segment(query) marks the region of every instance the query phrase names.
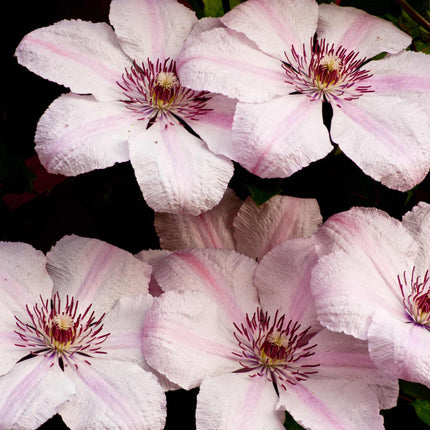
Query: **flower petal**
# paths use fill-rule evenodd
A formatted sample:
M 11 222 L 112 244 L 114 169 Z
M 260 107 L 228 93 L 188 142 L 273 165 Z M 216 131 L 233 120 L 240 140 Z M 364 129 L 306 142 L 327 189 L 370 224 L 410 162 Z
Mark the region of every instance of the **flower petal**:
M 51 367 L 51 359 L 39 357 L 34 357 L 17 364 L 8 374 L 0 377 L 0 428 L 7 429 L 34 430 L 58 412 L 59 406 L 72 398 L 75 392 L 72 382 L 57 366 Z
M 311 101 L 308 97 L 301 95 L 290 95 L 274 99 L 268 102 L 259 104 L 249 104 L 239 103 L 236 110 L 233 128 L 234 145 L 230 153 L 224 154 L 238 162 L 250 172 L 263 178 L 282 177 L 287 177 L 313 162 L 322 158 L 332 150 L 327 130 L 322 121 L 322 110 L 321 103 Z
M 253 279 L 257 263 L 250 258 L 231 250 L 211 249 L 189 250 L 177 251 L 170 255 L 158 269 L 155 277 L 164 291 L 185 289 L 200 290 L 209 295 L 228 319 L 237 322 L 242 321 L 246 313 L 251 315 L 255 312 L 258 305 L 257 291 L 254 286 Z
M 321 258 L 312 273 L 311 286 L 316 303 L 319 321 L 326 327 L 334 331 L 343 331 L 360 339 L 367 339 L 367 332 L 373 313 L 379 309 L 386 309 L 393 315 L 403 316 L 404 311 L 401 292 L 396 276 L 411 269 L 417 252 L 417 244 L 400 223 L 383 212 L 373 208 L 354 208 L 349 211 L 331 216 L 315 235 L 319 244 L 319 254 L 329 254 Z
M 368 175 L 390 188 L 402 191 L 408 190 L 422 181 L 428 172 L 430 165 L 430 143 L 428 137 L 430 133 L 429 116 L 414 103 L 408 103 L 397 97 L 370 95 L 365 95 L 356 100 L 350 101 L 338 101 L 338 105 L 333 105 L 333 117 L 331 125 L 331 137 L 340 147 L 345 154 L 350 158 Z
M 107 429 L 114 430 L 138 428 L 143 430 L 164 429 L 166 413 L 166 401 L 164 392 L 154 376 L 133 363 L 126 364 L 122 361 L 108 360 L 93 360 L 91 366 L 87 365 L 82 366 L 75 372 L 71 372 L 70 376 L 76 387 L 77 395 L 70 401 L 64 404 L 60 409 L 60 413 L 65 423 L 71 430 L 86 429 Z
M 213 248 L 234 249 L 235 245 L 233 237 L 233 221 L 242 202 L 235 194 L 232 190 L 228 188 L 225 193 L 219 204 L 212 209 L 197 216 L 178 214 L 155 213 L 154 218 L 154 223 L 157 234 L 160 240 L 160 244 L 163 249 L 168 249 L 173 251 L 188 248 Z
M 321 379 L 311 378 L 306 381 L 290 387 L 286 390 L 280 391 L 280 400 L 278 405 L 286 408 L 297 422 L 306 428 L 314 430 L 375 430 L 384 430 L 383 418 L 379 413 L 379 403 L 375 394 L 361 381 L 354 381 L 330 379 Z
M 381 370 L 394 377 L 423 384 L 430 388 L 430 351 L 429 338 L 430 334 L 427 328 L 410 322 L 406 322 L 405 318 L 401 320 L 383 310 L 374 313 L 368 332 L 369 346 L 369 352 L 372 360 Z
M 234 100 L 221 95 L 210 94 L 210 100 L 205 104 L 205 108 L 210 110 L 203 115 L 200 115 L 197 120 L 186 120 L 187 124 L 193 129 L 208 146 L 213 153 L 220 154 L 229 153 L 229 149 L 232 145 L 232 132 L 233 118 L 237 102 Z
M 250 378 L 247 374 L 225 374 L 214 377 L 208 377 L 202 382 L 197 400 L 196 419 L 196 430 L 218 430 L 259 429 L 283 430 L 284 411 L 276 412 L 277 395 L 272 385 L 263 377 Z
M 171 291 L 165 293 L 155 300 L 153 307 L 148 311 L 143 330 L 143 353 L 149 365 L 173 382 L 186 389 L 197 387 L 206 376 L 221 374 L 235 370 L 240 367 L 232 351 L 238 352 L 238 346 L 233 336 L 234 327 L 232 321 L 219 311 L 217 304 L 206 294 L 200 291 L 186 291 Z
M 25 36 L 18 46 L 15 54 L 19 63 L 38 75 L 68 87 L 75 93 L 86 94 L 92 94 L 99 100 L 116 100 L 121 99 L 121 90 L 116 82 L 120 80 L 125 68 L 131 64 L 131 60 L 124 54 L 111 27 L 105 23 L 94 23 L 77 20 L 64 20 L 47 27 L 37 29 Z
M 18 360 L 27 355 L 28 351 L 17 346 L 20 342 L 21 338 L 14 332 L 17 329 L 15 316 L 10 310 L 8 306 L 1 299 L 0 304 L 0 376 L 4 375 L 14 367 Z M 21 309 L 21 313 L 25 312 L 25 309 Z
M 287 0 L 250 0 L 238 5 L 220 20 L 227 26 L 232 29 L 243 33 L 251 40 L 256 43 L 262 51 L 285 62 L 285 52 L 293 45 L 300 48 L 304 43 L 308 44 L 315 32 L 318 18 L 318 8 L 316 2 L 312 0 L 305 0 L 298 2 Z
M 255 280 L 259 295 L 262 309 L 272 314 L 279 310 L 281 314 L 285 314 L 288 320 L 297 321 L 302 325 L 302 329 L 312 326 L 311 332 L 315 333 L 321 329 L 316 317 L 315 306 L 309 284 L 311 271 L 316 262 L 316 255 L 312 239 L 292 239 L 276 247 L 263 257 L 256 271 Z
M 48 263 L 48 271 L 54 281 L 54 294 L 58 291 L 61 299 L 65 301 L 66 295 L 75 297 L 79 301 L 82 311 L 91 304 L 96 316 L 100 317 L 102 313 L 109 311 L 122 296 L 144 294 L 148 292 L 148 285 L 151 271 L 151 267 L 139 260 L 129 253 L 114 246 L 96 239 L 91 239 L 74 236 L 65 236 L 47 253 Z
M 156 280 L 154 275 L 158 269 L 159 266 L 164 262 L 165 258 L 171 254 L 171 251 L 161 250 L 144 250 L 135 255 L 135 256 L 142 261 L 152 266 L 152 270 L 151 277 L 148 289 L 150 294 L 154 297 L 157 297 L 163 293 L 163 291 Z M 157 215 L 157 213 L 154 214 Z
M 73 94 L 66 94 L 54 101 L 41 118 L 38 124 L 35 138 L 37 151 L 40 161 L 49 172 L 73 176 L 96 169 L 109 167 L 118 162 L 129 161 L 127 137 L 135 122 L 132 116 L 120 105 L 116 103 L 99 103 L 91 96 L 81 96 Z
M 370 15 L 363 11 L 352 7 L 342 7 L 332 4 L 319 4 L 319 10 L 317 34 L 319 38 L 324 38 L 329 43 L 333 43 L 337 46 L 341 45 L 345 48 L 359 52 L 359 57 L 363 59 L 372 57 L 382 52 L 396 53 L 406 48 L 411 42 L 411 37 L 397 28 L 389 21 Z
M 192 36 L 191 35 L 177 59 L 178 74 L 182 85 L 197 90 L 207 90 L 246 102 L 261 102 L 272 98 L 277 95 L 289 93 L 290 87 L 285 81 L 285 73 L 282 68 L 282 63 L 278 60 L 263 53 L 242 34 L 226 28 L 215 28 Z
M 237 251 L 254 258 L 261 258 L 268 252 L 277 245 L 291 238 L 304 237 L 308 237 L 316 231 L 318 227 L 322 222 L 322 219 L 317 201 L 313 199 L 307 199 L 285 196 L 275 196 L 262 205 L 257 206 L 251 198 L 248 198 L 239 210 L 234 221 L 234 235 L 237 245 Z
M 419 245 L 419 249 L 418 256 L 415 262 L 417 268 L 416 272 L 424 274 L 426 270 L 430 270 L 430 245 L 429 241 L 430 233 L 430 205 L 424 202 L 420 202 L 413 208 L 414 209 L 403 216 L 402 223 L 408 230 L 415 239 Z
M 193 11 L 174 0 L 112 0 L 109 18 L 120 41 L 121 46 L 128 55 L 139 62 L 148 58 L 153 62 L 157 59 L 176 58 L 197 19 Z
M 29 244 L 22 243 L 0 242 L 0 282 L 1 300 L 2 304 L 14 314 L 18 316 L 26 314 L 25 308 L 26 304 L 31 305 L 39 300 L 39 296 L 47 298 L 51 296 L 53 285 L 52 281 L 46 270 L 46 257 L 42 252 L 35 249 Z
M 149 206 L 156 211 L 174 213 L 180 212 L 195 215 L 212 208 L 221 200 L 233 172 L 233 164 L 223 156 L 213 154 L 201 140 L 191 134 L 181 125 L 177 122 L 168 124 L 159 119 L 149 129 L 130 138 L 130 157 L 136 176 L 144 197 Z

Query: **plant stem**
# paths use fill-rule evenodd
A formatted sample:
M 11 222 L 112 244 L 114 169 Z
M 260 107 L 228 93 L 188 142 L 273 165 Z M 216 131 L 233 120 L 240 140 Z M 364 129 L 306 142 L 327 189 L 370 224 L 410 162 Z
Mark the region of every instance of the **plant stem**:
M 423 17 L 404 0 L 395 0 L 409 16 L 417 23 L 428 31 L 430 31 L 430 23 Z

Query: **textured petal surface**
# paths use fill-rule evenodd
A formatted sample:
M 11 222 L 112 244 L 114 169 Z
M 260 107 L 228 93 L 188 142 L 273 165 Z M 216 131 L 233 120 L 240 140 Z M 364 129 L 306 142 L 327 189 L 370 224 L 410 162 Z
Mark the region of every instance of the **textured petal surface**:
M 63 301 L 67 295 L 72 296 L 79 300 L 81 312 L 91 304 L 96 316 L 111 310 L 115 303 L 123 296 L 143 294 L 148 293 L 148 285 L 151 271 L 151 267 L 139 260 L 129 253 L 114 246 L 96 239 L 91 239 L 74 236 L 66 236 L 58 242 L 47 255 L 48 259 L 48 270 L 54 281 L 54 293 L 58 292 Z
M 154 62 L 158 58 L 163 60 L 169 57 L 175 59 L 197 19 L 194 13 L 188 8 L 174 0 L 112 0 L 109 20 L 114 27 L 123 49 L 133 59 L 141 61 L 147 58 Z
M 408 103 L 397 97 L 370 95 L 365 95 L 356 100 L 339 102 L 339 106 L 333 105 L 333 117 L 331 125 L 331 136 L 334 142 L 338 143 L 343 152 L 350 158 L 368 175 L 390 188 L 402 191 L 408 190 L 422 181 L 428 172 L 430 165 L 430 143 L 428 137 L 430 133 L 429 117 L 417 104 Z
M 272 384 L 262 377 L 251 378 L 245 374 L 227 374 L 214 377 L 208 377 L 202 382 L 197 400 L 196 419 L 196 430 L 235 430 L 239 429 L 256 430 L 284 430 L 283 423 L 284 415 L 282 411 L 276 412 L 275 408 L 278 398 Z
M 130 113 L 121 105 L 117 102 L 98 102 L 91 96 L 83 96 L 72 94 L 66 94 L 54 101 L 41 118 L 38 124 L 35 138 L 36 148 L 40 161 L 49 172 L 73 176 L 93 170 L 111 166 L 115 163 L 129 161 L 127 137 L 135 121 Z
M 164 261 L 167 256 L 170 255 L 170 251 L 162 250 L 144 250 L 135 255 L 135 256 L 142 261 L 152 266 L 152 270 L 151 277 L 149 285 L 149 292 L 152 296 L 157 297 L 162 294 L 163 291 L 156 280 L 154 275 L 158 268 Z
M 414 209 L 403 216 L 402 223 L 408 230 L 418 243 L 419 247 L 418 255 L 415 264 L 417 273 L 424 274 L 426 270 L 430 270 L 430 244 L 429 240 L 430 236 L 430 204 L 421 201 Z
M 422 326 L 411 323 L 407 323 L 405 318 L 401 319 L 397 318 L 382 310 L 374 314 L 369 330 L 368 336 L 369 340 L 369 350 L 371 358 L 380 369 L 393 377 L 423 384 L 430 388 L 430 343 L 429 345 L 430 334 L 429 330 Z
M 77 372 L 71 373 L 71 377 L 76 387 L 77 395 L 69 402 L 60 407 L 60 413 L 65 423 L 71 430 L 86 429 L 90 430 L 105 429 L 113 430 L 128 429 L 155 430 L 164 428 L 166 413 L 166 401 L 164 392 L 154 376 L 133 363 L 125 363 L 121 361 L 109 360 L 93 360 L 90 366 L 81 366 Z
M 130 159 L 134 169 L 136 177 L 146 201 L 151 208 L 159 212 L 175 213 L 179 212 L 197 215 L 212 208 L 221 200 L 230 179 L 233 174 L 233 164 L 223 156 L 213 154 L 201 140 L 194 136 L 178 123 L 165 123 L 160 120 L 142 133 L 135 135 L 130 141 Z
M 311 378 L 305 382 L 296 385 L 280 392 L 280 400 L 279 404 L 286 408 L 298 423 L 305 427 L 314 430 L 384 430 L 383 418 L 379 413 L 379 405 L 377 396 L 360 381 L 354 381 L 330 379 L 319 380 Z
M 249 104 L 239 103 L 236 110 L 233 128 L 233 138 L 235 143 L 230 154 L 225 153 L 230 158 L 238 162 L 250 172 L 263 178 L 282 177 L 287 177 L 304 167 L 328 154 L 333 148 L 330 142 L 327 130 L 322 121 L 322 110 L 321 103 L 311 101 L 307 96 L 295 95 L 276 98 L 267 103 L 255 104 Z
M 261 102 L 272 98 L 277 95 L 289 93 L 290 87 L 285 82 L 285 74 L 280 61 L 263 53 L 256 48 L 255 44 L 251 42 L 242 34 L 226 28 L 216 28 L 190 37 L 179 55 L 177 62 L 179 76 L 182 84 L 195 90 L 207 90 L 246 102 Z
M 149 365 L 173 382 L 186 389 L 197 387 L 206 376 L 223 374 L 237 370 L 240 366 L 233 354 L 239 348 L 233 336 L 234 327 L 232 321 L 228 319 L 213 300 L 206 294 L 200 291 L 173 291 L 167 292 L 155 300 L 154 305 L 147 313 L 143 333 L 143 353 Z
M 24 37 L 18 46 L 15 54 L 19 62 L 33 72 L 45 78 L 66 86 L 76 93 L 85 94 L 92 94 L 99 100 L 117 100 L 121 98 L 121 90 L 117 83 L 125 69 L 131 64 L 131 60 L 123 52 L 111 27 L 105 23 L 94 23 L 77 20 L 63 20 L 53 25 L 35 30 Z
M 330 43 L 334 43 L 348 49 L 359 53 L 359 58 L 370 58 L 382 52 L 396 53 L 406 48 L 411 42 L 411 37 L 397 28 L 389 21 L 370 15 L 363 11 L 352 7 L 340 7 L 333 4 L 320 4 L 319 9 L 318 24 L 317 33 L 319 38 L 324 38 Z
M 39 427 L 56 413 L 61 404 L 71 399 L 75 392 L 72 382 L 57 366 L 50 367 L 51 360 L 37 357 L 19 363 L 6 375 L 0 377 L 0 429 L 33 430 Z
M 403 316 L 403 305 L 401 292 L 396 276 L 411 269 L 417 252 L 417 244 L 400 223 L 383 212 L 372 208 L 354 208 L 346 212 L 334 215 L 320 228 L 316 235 L 321 247 L 320 254 L 329 253 L 326 257 L 321 258 L 312 273 L 311 287 L 315 298 L 319 320 L 323 325 L 332 330 L 345 332 L 361 339 L 367 339 L 367 332 L 373 313 L 379 309 L 386 309 L 394 316 Z
M 47 298 L 51 296 L 53 284 L 46 270 L 46 257 L 42 252 L 35 249 L 29 244 L 22 243 L 0 242 L 0 282 L 1 300 L 2 304 L 14 314 L 18 316 L 26 315 L 25 308 L 26 304 L 31 305 L 39 300 L 39 296 Z
M 304 237 L 308 237 L 316 231 L 318 227 L 322 223 L 322 219 L 317 201 L 314 199 L 305 199 L 286 196 L 275 196 L 262 205 L 257 206 L 251 198 L 247 199 L 238 212 L 234 222 L 234 235 L 237 245 L 237 251 L 254 258 L 261 258 L 275 246 L 291 238 Z
M 318 17 L 318 8 L 316 2 L 312 0 L 250 0 L 237 6 L 221 19 L 226 26 L 244 34 L 251 40 L 255 42 L 262 51 L 283 61 L 285 60 L 284 52 L 290 49 L 292 45 L 300 48 L 303 43 L 307 44 L 314 35 L 316 29 Z
M 240 322 L 246 313 L 253 314 L 258 306 L 257 292 L 254 286 L 253 279 L 257 263 L 248 257 L 231 250 L 211 249 L 191 250 L 177 251 L 167 258 L 161 267 L 156 271 L 156 278 L 164 291 L 184 289 L 194 289 L 202 291 L 209 295 L 228 319 L 232 321 Z
M 108 354 L 99 356 L 100 358 L 135 362 L 149 371 L 144 360 L 141 347 L 143 324 L 146 313 L 153 303 L 153 297 L 147 294 L 143 295 L 130 297 L 123 297 L 106 316 L 103 321 L 103 332 L 110 333 L 109 337 L 103 344 L 102 349 Z
M 311 272 L 316 262 L 316 255 L 312 239 L 293 239 L 278 246 L 264 256 L 256 271 L 255 280 L 259 294 L 261 306 L 264 310 L 274 314 L 277 310 L 286 315 L 287 320 L 297 321 L 301 323 L 303 330 L 312 325 L 313 334 L 321 329 L 316 317 L 315 306 L 309 284 Z
M 199 116 L 198 120 L 186 120 L 187 124 L 195 131 L 214 153 L 219 154 L 229 153 L 232 145 L 232 132 L 233 118 L 237 102 L 234 100 L 221 95 L 210 94 L 210 100 L 205 104 L 205 108 L 210 110 L 204 115 Z
M 239 209 L 243 202 L 235 194 L 231 189 L 227 189 L 219 204 L 212 209 L 197 216 L 178 214 L 155 213 L 154 218 L 154 223 L 157 234 L 160 240 L 160 244 L 163 249 L 174 250 L 189 248 L 215 248 L 234 249 L 235 245 L 233 237 L 233 221 Z

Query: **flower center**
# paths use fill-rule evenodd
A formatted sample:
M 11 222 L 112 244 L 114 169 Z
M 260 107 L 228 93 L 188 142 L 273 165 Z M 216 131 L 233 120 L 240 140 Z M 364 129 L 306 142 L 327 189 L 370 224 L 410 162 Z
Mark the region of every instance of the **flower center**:
M 198 120 L 199 116 L 206 114 L 210 109 L 205 108 L 206 103 L 210 98 L 207 91 L 203 91 L 197 92 L 181 86 L 179 79 L 176 74 L 176 63 L 169 59 L 163 61 L 157 60 L 155 64 L 148 59 L 146 62 L 142 62 L 140 66 L 135 62 L 130 69 L 126 69 L 122 77 L 122 81 L 117 83 L 121 88 L 125 97 L 123 101 L 127 108 L 137 114 L 140 120 L 149 120 L 148 128 L 159 118 L 166 118 L 170 115 L 184 119 Z
M 79 307 L 79 302 L 73 298 L 66 297 L 66 302 L 63 307 L 58 292 L 52 300 L 40 298 L 40 303 L 36 303 L 31 310 L 27 304 L 28 322 L 24 322 L 15 316 L 17 328 L 14 332 L 20 337 L 21 342 L 14 345 L 27 349 L 30 353 L 18 361 L 22 361 L 41 354 L 52 359 L 52 366 L 55 359 L 63 372 L 65 367 L 73 365 L 77 370 L 79 362 L 91 363 L 86 359 L 96 354 L 106 354 L 99 345 L 105 341 L 110 333 L 100 334 L 103 328 L 102 321 L 104 313 L 97 321 L 91 311 L 91 305 L 87 307 L 83 313 L 78 313 Z
M 241 349 L 241 353 L 232 353 L 237 357 L 242 368 L 239 372 L 249 372 L 250 377 L 259 376 L 264 376 L 270 381 L 285 389 L 288 383 L 294 385 L 299 381 L 305 381 L 311 374 L 318 373 L 314 368 L 320 366 L 310 359 L 315 353 L 314 349 L 317 345 L 308 345 L 310 338 L 309 332 L 311 327 L 300 331 L 300 324 L 291 320 L 286 321 L 285 315 L 280 316 L 277 310 L 273 319 L 267 313 L 258 308 L 251 318 L 246 314 L 246 324 L 238 325 L 234 323 L 235 330 L 234 335 Z
M 311 39 L 309 52 L 303 45 L 303 54 L 299 55 L 292 45 L 290 56 L 285 53 L 286 61 L 283 66 L 287 76 L 286 82 L 294 86 L 297 91 L 308 96 L 313 100 L 325 100 L 330 102 L 340 100 L 351 100 L 356 99 L 365 93 L 373 91 L 369 85 L 363 85 L 363 81 L 370 77 L 371 73 L 361 68 L 366 59 L 358 59 L 359 53 L 348 51 L 341 46 L 335 48 L 334 44 L 330 45 L 323 39 L 317 40 Z
M 406 270 L 403 274 L 403 281 L 398 275 L 398 280 L 402 295 L 405 309 L 409 319 L 415 323 L 421 325 L 430 330 L 430 282 L 429 271 L 425 272 L 424 278 L 415 275 L 415 268 L 414 266 L 409 281 L 406 277 Z

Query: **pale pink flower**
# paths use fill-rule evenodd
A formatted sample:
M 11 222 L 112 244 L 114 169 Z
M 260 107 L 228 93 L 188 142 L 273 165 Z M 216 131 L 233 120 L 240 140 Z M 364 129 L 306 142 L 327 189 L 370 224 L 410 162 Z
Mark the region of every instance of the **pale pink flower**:
M 174 214 L 156 213 L 154 217 L 154 223 L 162 249 L 175 250 L 190 248 L 215 248 L 232 249 L 254 258 L 260 259 L 275 246 L 291 238 L 308 237 L 323 223 L 317 200 L 276 195 L 258 207 L 249 196 L 244 202 L 236 196 L 233 190 L 228 189 L 218 205 L 211 210 L 196 216 L 181 214 Z
M 429 76 L 430 58 L 426 54 L 402 51 L 411 43 L 411 38 L 387 21 L 370 15 L 358 9 L 330 4 L 318 4 L 313 0 L 249 0 L 237 6 L 222 18 L 225 28 L 214 28 L 189 37 L 177 61 L 179 75 L 183 83 L 191 88 L 218 92 L 239 100 L 236 110 L 233 127 L 233 144 L 220 142 L 212 149 L 238 162 L 251 172 L 261 177 L 287 177 L 314 161 L 322 158 L 333 149 L 331 140 L 367 174 L 388 187 L 405 191 L 423 180 L 430 166 Z M 322 104 L 328 102 L 331 106 L 333 113 L 329 132 L 322 122 Z M 366 61 L 383 51 L 390 54 L 378 61 Z
M 383 429 L 383 420 L 379 413 L 379 407 L 393 407 L 397 398 L 397 379 L 381 377 L 368 356 L 366 344 L 349 336 L 332 333 L 322 328 L 317 321 L 309 285 L 310 270 L 316 261 L 311 239 L 293 239 L 273 249 L 258 264 L 255 260 L 231 250 L 209 249 L 175 251 L 157 269 L 155 277 L 165 292 L 157 299 L 145 319 L 143 350 L 149 364 L 173 382 L 186 389 L 201 386 L 197 399 L 196 422 L 198 430 L 283 429 L 283 412 L 286 408 L 300 424 L 310 429 Z
M 0 384 L 0 428 L 5 429 L 36 429 L 57 412 L 70 429 L 163 429 L 166 413 L 165 395 L 156 377 L 150 372 L 141 352 L 141 332 L 145 313 L 152 304 L 152 298 L 147 292 L 151 268 L 127 252 L 95 239 L 67 236 L 59 241 L 46 256 L 25 243 L 0 243 Z
M 38 29 L 26 35 L 15 52 L 19 63 L 43 77 L 64 85 L 72 91 L 54 101 L 39 121 L 36 133 L 36 150 L 42 163 L 48 171 L 71 176 L 130 160 L 145 200 L 155 211 L 192 213 L 196 215 L 211 208 L 219 202 L 233 173 L 233 165 L 225 156 L 212 153 L 204 142 L 231 140 L 231 129 L 235 102 L 221 95 L 193 91 L 182 86 L 177 76 L 175 59 L 197 19 L 193 12 L 175 0 L 112 0 L 109 18 L 113 28 L 106 23 L 94 23 L 77 20 L 64 20 L 48 27 Z
M 318 317 L 321 323 L 331 330 L 341 331 L 367 341 L 371 358 L 380 369 L 398 378 L 421 383 L 430 387 L 430 282 L 429 276 L 430 262 L 430 205 L 421 203 L 403 217 L 401 222 L 376 209 L 357 208 L 332 216 L 317 233 L 320 254 L 324 255 L 312 273 L 312 290 L 316 300 Z

